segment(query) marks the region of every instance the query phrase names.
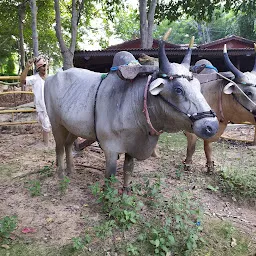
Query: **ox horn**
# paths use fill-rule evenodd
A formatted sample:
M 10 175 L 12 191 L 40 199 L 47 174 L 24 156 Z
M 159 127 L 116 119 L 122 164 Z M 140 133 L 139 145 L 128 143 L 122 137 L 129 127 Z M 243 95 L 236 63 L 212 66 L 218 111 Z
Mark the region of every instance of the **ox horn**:
M 169 28 L 163 37 L 163 41 L 166 41 L 170 35 L 172 30 L 172 28 Z
M 227 47 L 225 43 L 223 50 L 224 58 L 224 60 L 226 65 L 229 69 L 235 76 L 236 79 L 242 80 L 245 75 L 238 69 L 233 65 L 229 57 L 227 51 Z
M 252 72 L 256 72 L 256 43 L 254 43 L 255 57 L 255 62 L 254 66 L 252 70 Z
M 189 69 L 190 68 L 191 58 L 192 52 L 192 48 L 194 44 L 194 37 L 193 35 L 190 41 L 190 43 L 185 56 L 184 57 L 184 58 L 181 64 L 187 68 Z
M 159 42 L 159 53 L 158 51 L 159 59 L 159 69 L 161 73 L 165 73 L 166 74 L 170 73 L 171 69 L 170 71 L 170 64 L 165 51 L 165 44 L 161 39 Z

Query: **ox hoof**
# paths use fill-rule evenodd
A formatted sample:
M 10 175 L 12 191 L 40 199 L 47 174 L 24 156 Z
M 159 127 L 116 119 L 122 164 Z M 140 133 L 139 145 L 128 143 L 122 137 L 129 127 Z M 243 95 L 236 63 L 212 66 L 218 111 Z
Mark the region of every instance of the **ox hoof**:
M 189 172 L 192 170 L 192 164 L 188 164 L 184 162 L 183 164 L 184 168 L 184 171 Z
M 206 163 L 207 171 L 209 173 L 210 173 L 214 172 L 215 166 L 214 161 L 213 161 L 209 163 Z
M 119 195 L 125 194 L 131 196 L 132 195 L 131 188 L 129 187 L 123 187 L 123 188 L 118 190 Z

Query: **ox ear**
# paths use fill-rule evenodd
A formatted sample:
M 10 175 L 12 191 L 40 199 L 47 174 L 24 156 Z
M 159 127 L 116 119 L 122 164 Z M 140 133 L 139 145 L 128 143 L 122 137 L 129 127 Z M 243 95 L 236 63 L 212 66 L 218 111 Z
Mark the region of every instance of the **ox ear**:
M 224 87 L 223 92 L 226 94 L 232 94 L 234 91 L 235 87 L 234 83 L 231 82 L 229 83 Z
M 155 96 L 156 95 L 157 95 L 163 90 L 165 82 L 165 80 L 161 78 L 157 78 L 157 79 L 153 81 L 150 85 L 149 90 L 150 93 Z

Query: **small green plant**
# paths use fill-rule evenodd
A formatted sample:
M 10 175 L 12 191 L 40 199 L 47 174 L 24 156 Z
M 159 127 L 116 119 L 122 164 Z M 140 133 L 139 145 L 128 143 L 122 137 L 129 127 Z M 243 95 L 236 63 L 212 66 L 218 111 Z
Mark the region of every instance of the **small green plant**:
M 211 192 L 216 192 L 220 189 L 219 188 L 218 186 L 214 187 L 211 185 L 209 185 L 208 184 L 207 189 L 213 191 Z
M 70 184 L 70 180 L 66 175 L 64 178 L 60 180 L 59 188 L 62 195 L 64 195 L 66 192 L 68 188 L 69 182 Z
M 75 250 L 80 250 L 84 248 L 84 244 L 83 243 L 82 238 L 78 237 L 74 237 L 73 239 L 72 237 L 73 247 Z
M 27 188 L 29 190 L 32 197 L 39 196 L 41 195 L 41 185 L 39 180 L 31 180 L 30 182 L 29 180 L 25 186 L 25 188 Z
M 103 239 L 104 238 L 108 237 L 108 236 L 112 235 L 113 231 L 113 230 L 116 226 L 116 224 L 114 220 L 109 220 L 102 223 L 102 224 L 97 226 L 94 228 L 96 232 L 96 236 Z
M 82 250 L 85 246 L 86 245 L 90 243 L 91 242 L 91 238 L 90 235 L 86 234 L 85 235 L 83 238 L 79 237 L 76 237 L 72 238 L 73 245 L 73 249 L 76 250 Z
M 118 189 L 114 188 L 114 184 L 117 183 L 117 179 L 114 177 L 109 178 L 111 179 L 106 179 L 104 188 L 102 191 L 99 187 L 99 184 L 97 183 L 91 187 L 92 193 L 98 197 L 98 201 L 103 203 L 103 211 L 107 213 L 110 219 L 114 220 L 116 226 L 123 229 L 128 229 L 134 224 L 138 221 L 139 217 L 137 210 L 141 208 L 143 204 L 134 196 L 129 196 L 125 194 L 120 195 L 118 192 Z
M 42 168 L 39 172 L 39 174 L 42 175 L 40 176 L 44 178 L 48 177 L 52 177 L 53 175 L 54 165 L 54 161 L 52 161 L 50 166 L 47 165 Z
M 186 256 L 191 254 L 197 247 L 201 237 L 200 233 L 202 229 L 201 224 L 202 212 L 196 203 L 185 193 L 181 193 L 173 196 L 171 200 L 162 200 L 160 206 L 155 210 L 159 210 L 161 214 L 154 213 L 154 217 L 149 220 L 145 225 L 143 236 L 137 238 L 149 244 L 148 245 L 151 255 L 166 255 L 172 253 L 175 255 L 182 255 Z
M 6 216 L 1 219 L 0 220 L 0 243 L 8 243 L 9 241 L 10 236 L 12 232 L 16 229 L 17 223 L 17 217 L 15 216 Z
M 127 251 L 128 255 L 137 256 L 135 255 L 140 255 L 139 252 L 138 248 L 135 246 L 131 244 L 128 244 L 128 245 L 126 249 L 126 253 Z

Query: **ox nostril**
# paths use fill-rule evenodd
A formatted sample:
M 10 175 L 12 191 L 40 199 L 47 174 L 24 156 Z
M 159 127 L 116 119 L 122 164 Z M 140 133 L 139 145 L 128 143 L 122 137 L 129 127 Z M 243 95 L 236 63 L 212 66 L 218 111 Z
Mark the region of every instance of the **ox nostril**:
M 208 126 L 206 126 L 206 133 L 211 134 L 213 131 L 212 127 Z

